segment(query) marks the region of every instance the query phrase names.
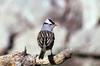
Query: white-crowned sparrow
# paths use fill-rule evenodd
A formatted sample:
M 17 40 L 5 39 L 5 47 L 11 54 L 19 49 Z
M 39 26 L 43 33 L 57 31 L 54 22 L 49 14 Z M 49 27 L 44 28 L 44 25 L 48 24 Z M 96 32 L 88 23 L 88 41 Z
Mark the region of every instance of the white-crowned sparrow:
M 44 55 L 47 50 L 51 50 L 51 55 L 53 55 L 52 52 L 52 48 L 54 44 L 55 36 L 53 30 L 53 29 L 56 25 L 51 19 L 47 19 L 43 24 L 43 25 L 39 33 L 37 38 L 38 44 L 41 48 L 41 53 L 40 51 L 39 59 L 43 59 Z

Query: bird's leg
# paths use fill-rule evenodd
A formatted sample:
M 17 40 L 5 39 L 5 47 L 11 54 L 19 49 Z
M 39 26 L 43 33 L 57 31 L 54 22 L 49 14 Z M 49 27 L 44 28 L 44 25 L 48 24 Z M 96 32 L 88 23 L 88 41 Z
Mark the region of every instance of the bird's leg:
M 51 56 L 53 56 L 53 53 L 51 48 L 50 52 L 51 50 Z
M 47 58 L 53 59 L 53 55 L 54 56 L 52 52 L 52 49 L 50 49 L 51 54 L 47 56 L 49 57 Z
M 54 60 L 54 56 L 53 58 L 54 54 L 52 53 L 52 49 L 49 51 L 51 51 L 51 55 L 48 55 L 49 62 L 52 64 L 56 64 Z

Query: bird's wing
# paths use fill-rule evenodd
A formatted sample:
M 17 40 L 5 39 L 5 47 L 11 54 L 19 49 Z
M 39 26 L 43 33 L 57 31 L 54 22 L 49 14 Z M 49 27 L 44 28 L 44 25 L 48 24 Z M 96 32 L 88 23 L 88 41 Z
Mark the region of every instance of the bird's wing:
M 43 47 L 43 44 L 46 44 L 44 45 L 49 46 L 55 39 L 54 33 L 49 31 L 40 31 L 38 35 L 38 36 L 37 40 L 40 47 Z
M 48 35 L 46 41 L 46 46 L 50 46 L 50 45 L 53 41 L 54 43 L 55 37 L 53 32 L 49 32 L 47 33 Z
M 37 38 L 38 43 L 40 47 L 43 47 L 44 41 L 44 32 L 40 31 Z

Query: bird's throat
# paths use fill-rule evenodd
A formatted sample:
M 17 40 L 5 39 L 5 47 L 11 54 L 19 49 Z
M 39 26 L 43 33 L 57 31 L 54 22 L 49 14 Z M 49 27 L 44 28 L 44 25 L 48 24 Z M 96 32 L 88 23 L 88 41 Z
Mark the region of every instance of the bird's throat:
M 52 33 L 53 27 L 48 25 L 47 25 L 43 25 L 41 30 L 51 31 Z

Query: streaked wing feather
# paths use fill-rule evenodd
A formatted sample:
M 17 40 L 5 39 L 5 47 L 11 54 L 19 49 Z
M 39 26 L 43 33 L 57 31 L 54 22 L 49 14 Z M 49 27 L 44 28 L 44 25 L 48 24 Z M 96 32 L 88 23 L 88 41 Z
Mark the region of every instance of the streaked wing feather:
M 38 38 L 37 38 L 39 46 L 42 47 L 44 43 L 44 40 L 46 40 L 46 46 L 48 46 L 55 40 L 54 33 L 49 31 L 40 31 L 38 35 Z
M 39 46 L 42 47 L 43 45 L 43 32 L 40 31 L 38 35 L 38 38 L 37 38 Z
M 50 32 L 49 34 L 48 32 L 47 44 L 48 47 L 54 40 L 54 33 Z

